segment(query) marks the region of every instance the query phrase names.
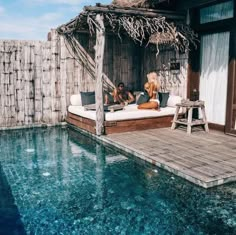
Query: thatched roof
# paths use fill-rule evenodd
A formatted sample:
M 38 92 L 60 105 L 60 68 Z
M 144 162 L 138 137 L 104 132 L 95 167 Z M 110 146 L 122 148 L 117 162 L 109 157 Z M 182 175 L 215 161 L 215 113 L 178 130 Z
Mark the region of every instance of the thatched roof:
M 141 45 L 149 43 L 153 43 L 157 45 L 164 44 L 168 44 L 172 46 L 176 49 L 187 50 L 190 43 L 193 43 L 196 47 L 196 35 L 185 23 L 185 15 L 181 12 L 175 12 L 171 11 L 132 7 L 120 7 L 116 5 L 106 5 L 98 4 L 95 6 L 88 6 L 74 19 L 68 23 L 57 28 L 58 33 L 71 37 L 75 33 L 84 30 L 88 30 L 91 34 L 95 33 L 97 25 L 95 18 L 97 14 L 103 15 L 106 31 L 111 31 L 120 37 L 124 33 L 128 34 L 129 37 Z M 140 5 L 145 0 L 135 1 L 129 0 L 123 1 L 125 0 L 120 1 L 116 0 L 115 2 L 123 2 L 123 4 L 130 4 L 135 5 L 138 1 Z

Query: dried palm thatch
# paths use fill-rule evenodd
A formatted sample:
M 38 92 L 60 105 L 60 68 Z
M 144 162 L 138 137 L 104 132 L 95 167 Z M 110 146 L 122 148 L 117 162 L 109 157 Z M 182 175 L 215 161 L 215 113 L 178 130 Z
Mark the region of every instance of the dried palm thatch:
M 58 33 L 64 35 L 71 45 L 71 46 L 75 52 L 78 47 L 75 42 L 75 36 L 78 29 L 85 28 L 89 30 L 90 34 L 94 34 L 99 26 L 98 22 L 96 22 L 96 16 L 98 13 L 103 15 L 104 22 L 106 26 L 106 30 L 112 31 L 121 38 L 121 35 L 125 33 L 133 40 L 141 45 L 153 43 L 157 46 L 157 55 L 159 52 L 158 46 L 167 44 L 180 51 L 185 52 L 189 50 L 189 45 L 191 44 L 197 47 L 197 34 L 194 33 L 188 25 L 183 24 L 179 21 L 171 22 L 161 15 L 158 14 L 149 16 L 141 10 L 130 11 L 120 7 L 108 6 L 97 6 L 95 7 L 87 7 L 82 13 L 69 23 L 61 26 L 57 29 Z M 123 6 L 126 4 L 134 6 L 137 4 L 141 5 L 148 2 L 143 0 L 132 0 L 120 1 L 116 0 L 112 2 L 122 2 Z
M 159 45 L 169 45 L 177 51 L 187 52 L 189 50 L 189 46 L 190 42 L 196 49 L 197 47 L 197 34 L 194 33 L 188 25 L 169 23 L 163 16 L 151 18 L 140 16 L 122 15 L 122 16 L 114 14 L 104 14 L 105 19 L 108 21 L 111 28 L 114 33 L 116 33 L 121 39 L 121 32 L 126 32 L 130 38 L 142 45 L 147 41 L 147 45 L 150 43 L 155 44 L 157 48 L 157 56 L 159 53 Z M 87 20 L 91 34 L 96 30 L 97 25 L 93 18 L 89 14 Z
M 176 50 L 183 51 L 181 52 L 189 50 L 189 44 L 192 43 L 192 46 L 193 44 L 196 49 L 197 47 L 197 34 L 196 34 L 186 25 L 187 26 L 182 25 L 178 25 L 178 23 L 175 27 L 173 24 L 167 24 L 166 27 L 152 34 L 149 39 L 149 43 L 155 44 L 157 48 L 157 55 L 159 52 L 159 45 L 165 45 L 167 44 L 171 46 Z
M 142 6 L 146 5 L 147 1 L 145 0 L 113 0 L 112 3 L 114 5 L 122 7 L 144 7 Z

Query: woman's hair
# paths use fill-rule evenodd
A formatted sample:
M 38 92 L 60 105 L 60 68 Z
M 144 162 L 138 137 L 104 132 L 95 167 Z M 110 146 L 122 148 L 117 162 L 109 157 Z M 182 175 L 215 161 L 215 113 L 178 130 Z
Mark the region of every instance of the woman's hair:
M 159 79 L 157 73 L 156 72 L 152 72 L 147 74 L 148 82 L 150 82 L 159 83 Z
M 155 88 L 157 91 L 160 90 L 161 84 L 160 86 L 160 81 L 157 73 L 156 72 L 152 72 L 147 74 L 148 82 L 149 83 L 153 83 L 155 86 Z

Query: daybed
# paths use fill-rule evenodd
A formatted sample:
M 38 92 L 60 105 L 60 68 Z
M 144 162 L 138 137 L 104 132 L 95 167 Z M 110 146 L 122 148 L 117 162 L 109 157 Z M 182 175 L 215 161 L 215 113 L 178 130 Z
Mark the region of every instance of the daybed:
M 166 107 L 161 107 L 159 111 L 155 110 L 138 110 L 136 104 L 131 104 L 127 106 L 124 106 L 124 109 L 113 112 L 105 112 L 104 130 L 104 134 L 110 134 L 114 133 L 131 131 L 149 129 L 157 128 L 170 127 L 176 109 L 175 105 L 181 102 L 182 98 L 179 96 L 169 96 Z M 78 94 L 71 97 L 71 104 L 68 108 L 67 122 L 80 128 L 88 131 L 95 134 L 96 132 L 95 128 L 96 126 L 96 110 L 88 110 L 83 106 L 81 105 L 81 101 Z

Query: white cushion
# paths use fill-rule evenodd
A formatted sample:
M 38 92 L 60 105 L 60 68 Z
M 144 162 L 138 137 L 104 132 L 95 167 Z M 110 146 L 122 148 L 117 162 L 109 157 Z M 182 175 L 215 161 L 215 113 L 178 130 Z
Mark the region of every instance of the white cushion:
M 182 99 L 182 97 L 173 95 L 170 95 L 167 102 L 167 106 L 171 107 L 175 107 L 177 103 L 181 103 Z
M 75 94 L 70 97 L 70 101 L 72 106 L 81 106 L 82 104 L 81 98 L 81 94 L 79 93 L 80 94 Z

